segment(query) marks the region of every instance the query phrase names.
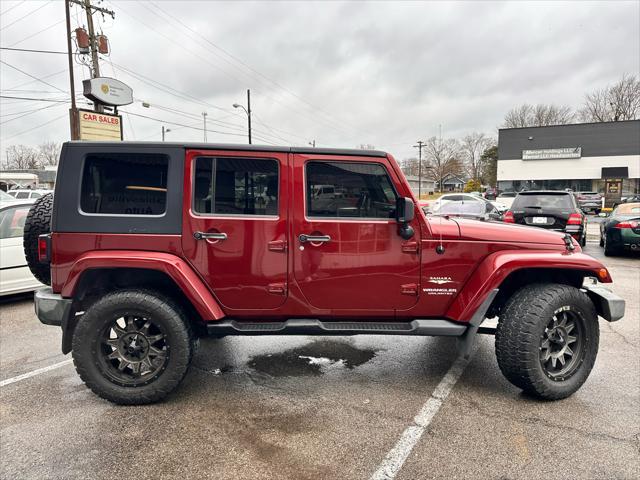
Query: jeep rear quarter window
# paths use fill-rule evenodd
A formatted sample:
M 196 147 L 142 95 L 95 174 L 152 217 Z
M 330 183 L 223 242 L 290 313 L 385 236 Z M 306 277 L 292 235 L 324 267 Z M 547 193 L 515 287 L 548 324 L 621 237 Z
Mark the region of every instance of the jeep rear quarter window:
M 196 167 L 195 171 L 193 208 L 196 213 L 203 214 L 232 215 L 263 215 L 274 216 L 278 215 L 278 161 L 270 159 L 235 158 L 221 158 L 201 157 L 196 159 Z
M 127 215 L 162 215 L 166 212 L 167 189 L 168 157 L 164 155 L 139 153 L 129 154 L 110 153 L 108 154 L 95 154 L 87 156 L 84 163 L 80 201 L 81 211 L 88 214 Z
M 311 217 L 333 217 L 382 218 L 386 219 L 394 217 L 397 196 L 386 171 L 382 165 L 356 162 L 329 162 L 311 161 L 306 166 L 306 187 L 307 215 Z

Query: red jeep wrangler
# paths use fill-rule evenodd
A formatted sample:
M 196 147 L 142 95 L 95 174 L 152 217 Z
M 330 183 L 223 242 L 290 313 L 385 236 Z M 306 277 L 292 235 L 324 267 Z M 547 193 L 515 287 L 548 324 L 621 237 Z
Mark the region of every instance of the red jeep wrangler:
M 175 389 L 187 371 L 198 335 L 421 335 L 457 337 L 459 354 L 468 355 L 476 333 L 495 333 L 498 364 L 509 381 L 530 394 L 550 400 L 569 396 L 583 384 L 595 363 L 599 336 L 598 315 L 612 322 L 624 315 L 624 301 L 597 283 L 612 281 L 604 265 L 582 252 L 572 237 L 538 228 L 442 217 L 425 217 L 392 155 L 379 151 L 199 144 L 70 142 L 62 148 L 54 196 L 43 197 L 31 208 L 25 228 L 25 250 L 34 275 L 51 287 L 35 292 L 35 311 L 43 324 L 62 326 L 62 352 L 72 352 L 78 374 L 95 393 L 118 404 L 138 404 L 158 401 Z M 499 317 L 497 331 L 481 327 L 484 318 Z

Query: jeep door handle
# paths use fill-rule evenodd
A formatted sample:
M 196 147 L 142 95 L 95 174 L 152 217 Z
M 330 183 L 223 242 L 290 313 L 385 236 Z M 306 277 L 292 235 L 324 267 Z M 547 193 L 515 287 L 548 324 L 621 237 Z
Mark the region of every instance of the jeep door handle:
M 312 235 L 300 234 L 298 238 L 299 238 L 300 243 L 304 243 L 308 242 L 313 243 L 321 243 L 330 242 L 332 238 L 328 235 Z
M 229 236 L 225 233 L 216 233 L 202 232 L 196 231 L 193 235 L 196 240 L 201 240 L 205 239 L 212 240 L 221 240 L 219 241 L 226 240 Z

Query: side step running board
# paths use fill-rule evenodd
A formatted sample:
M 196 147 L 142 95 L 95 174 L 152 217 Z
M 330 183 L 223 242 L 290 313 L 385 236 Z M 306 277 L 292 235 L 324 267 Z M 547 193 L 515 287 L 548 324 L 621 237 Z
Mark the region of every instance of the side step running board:
M 346 322 L 324 321 L 316 319 L 292 319 L 281 322 L 250 322 L 225 319 L 207 324 L 207 331 L 211 335 L 333 335 L 379 334 L 390 335 L 448 336 L 459 337 L 467 331 L 467 325 L 457 323 L 444 319 L 420 319 L 409 322 Z

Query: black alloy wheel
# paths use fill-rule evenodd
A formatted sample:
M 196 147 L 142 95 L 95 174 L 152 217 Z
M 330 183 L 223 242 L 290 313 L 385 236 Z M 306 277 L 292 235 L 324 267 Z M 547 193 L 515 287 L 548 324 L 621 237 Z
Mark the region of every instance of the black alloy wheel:
M 114 319 L 103 332 L 101 340 L 101 348 L 96 350 L 97 360 L 110 380 L 121 386 L 136 386 L 145 385 L 154 380 L 165 369 L 169 359 L 170 349 L 166 336 L 161 327 L 150 318 L 129 315 Z
M 584 359 L 585 354 L 584 341 L 584 320 L 579 313 L 566 306 L 556 311 L 548 323 L 540 339 L 540 364 L 547 377 L 555 381 L 564 381 L 571 377 L 576 371 Z

